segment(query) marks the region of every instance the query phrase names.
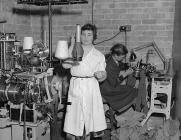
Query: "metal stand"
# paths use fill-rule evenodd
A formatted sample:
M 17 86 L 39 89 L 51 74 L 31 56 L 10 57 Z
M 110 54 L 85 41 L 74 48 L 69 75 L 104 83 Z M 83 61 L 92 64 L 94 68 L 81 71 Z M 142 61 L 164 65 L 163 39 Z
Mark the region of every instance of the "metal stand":
M 52 6 L 51 1 L 53 0 L 49 0 L 48 7 L 48 9 L 49 13 L 48 11 L 49 15 L 49 19 L 48 17 L 49 25 L 49 49 L 50 53 L 49 53 L 50 67 L 52 67 Z
M 153 113 L 160 113 L 165 115 L 166 120 L 170 118 L 171 103 L 172 89 L 172 82 L 173 78 L 174 77 L 165 75 L 165 76 L 160 77 L 156 76 L 151 76 L 152 81 L 151 86 L 151 93 L 150 108 L 145 119 L 141 122 L 142 127 Z M 157 97 L 159 97 L 159 94 L 166 96 L 166 103 L 164 103 L 158 100 Z
M 26 130 L 27 132 L 26 127 L 26 107 L 27 101 L 27 97 L 26 93 L 30 92 L 29 91 L 28 82 L 27 80 L 25 83 L 25 91 L 24 95 L 23 108 L 23 140 L 26 140 L 27 134 L 27 133 Z M 20 113 L 20 115 L 21 115 L 21 114 Z
M 26 95 L 24 95 L 24 99 L 23 108 L 24 114 L 23 127 L 23 140 L 26 140 Z

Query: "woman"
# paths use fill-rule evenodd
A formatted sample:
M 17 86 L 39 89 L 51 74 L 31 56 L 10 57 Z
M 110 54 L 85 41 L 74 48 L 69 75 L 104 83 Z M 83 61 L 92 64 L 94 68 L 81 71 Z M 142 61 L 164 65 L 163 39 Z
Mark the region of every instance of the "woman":
M 67 132 L 67 139 L 72 139 L 76 136 L 83 136 L 84 134 L 88 135 L 91 132 L 97 132 L 106 129 L 106 124 L 103 106 L 101 94 L 100 95 L 99 82 L 100 82 L 106 79 L 106 72 L 105 70 L 106 64 L 104 55 L 100 52 L 94 47 L 93 42 L 95 38 L 96 30 L 95 26 L 89 24 L 85 24 L 81 29 L 81 44 L 83 48 L 84 52 L 83 56 L 82 61 L 79 62 L 79 65 L 71 65 L 63 64 L 64 68 L 70 68 L 72 77 L 70 81 L 70 85 L 68 95 L 68 101 L 72 104 L 67 106 L 67 111 L 65 117 L 64 127 L 64 131 Z M 72 50 L 73 44 L 70 48 L 70 52 Z
M 104 99 L 109 103 L 113 110 L 117 111 L 117 110 L 121 109 L 133 101 L 137 96 L 138 80 L 137 80 L 135 85 L 133 87 L 126 84 L 121 84 L 125 79 L 126 78 L 133 73 L 133 70 L 126 65 L 125 64 L 124 62 L 127 54 L 128 52 L 127 48 L 123 45 L 118 43 L 119 44 L 115 44 L 111 49 L 111 54 L 107 59 L 106 71 L 107 73 L 107 79 L 103 82 L 100 84 L 101 93 Z

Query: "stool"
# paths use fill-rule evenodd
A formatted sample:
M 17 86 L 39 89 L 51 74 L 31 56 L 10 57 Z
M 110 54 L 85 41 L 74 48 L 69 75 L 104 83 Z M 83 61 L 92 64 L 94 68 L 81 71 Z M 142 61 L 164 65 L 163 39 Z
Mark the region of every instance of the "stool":
M 117 110 L 113 110 L 112 108 L 106 100 L 102 97 L 103 101 L 103 104 L 106 104 L 108 107 L 108 109 L 105 113 L 106 119 L 107 117 L 110 121 L 110 129 L 113 129 L 111 130 L 119 128 L 117 125 L 117 121 L 115 117 L 115 115 L 119 115 L 127 110 L 131 107 L 133 107 L 134 111 L 135 109 L 136 99 L 135 99 L 125 106 Z
M 171 99 L 172 85 L 172 77 L 170 76 L 161 76 L 163 77 L 152 76 L 151 79 L 151 95 L 150 108 L 145 119 L 141 122 L 142 127 L 153 113 L 161 113 L 165 115 L 167 120 L 168 119 L 170 118 Z M 158 100 L 158 96 L 161 94 L 162 94 L 167 97 L 166 99 L 166 103 L 161 102 Z

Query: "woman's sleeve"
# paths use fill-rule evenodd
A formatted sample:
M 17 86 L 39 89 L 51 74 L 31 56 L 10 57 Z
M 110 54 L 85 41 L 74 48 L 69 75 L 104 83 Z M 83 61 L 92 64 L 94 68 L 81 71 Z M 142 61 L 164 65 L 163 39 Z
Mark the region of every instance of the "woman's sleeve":
M 106 65 L 105 57 L 103 55 L 100 60 L 100 61 L 97 66 L 96 71 L 105 71 Z

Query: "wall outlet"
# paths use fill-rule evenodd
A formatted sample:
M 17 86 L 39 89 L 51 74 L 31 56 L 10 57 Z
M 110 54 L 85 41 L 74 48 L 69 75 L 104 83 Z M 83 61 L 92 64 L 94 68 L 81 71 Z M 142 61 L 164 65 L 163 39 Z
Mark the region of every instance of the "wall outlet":
M 119 27 L 120 32 L 124 32 L 127 31 L 125 32 L 131 31 L 131 25 L 123 25 Z

